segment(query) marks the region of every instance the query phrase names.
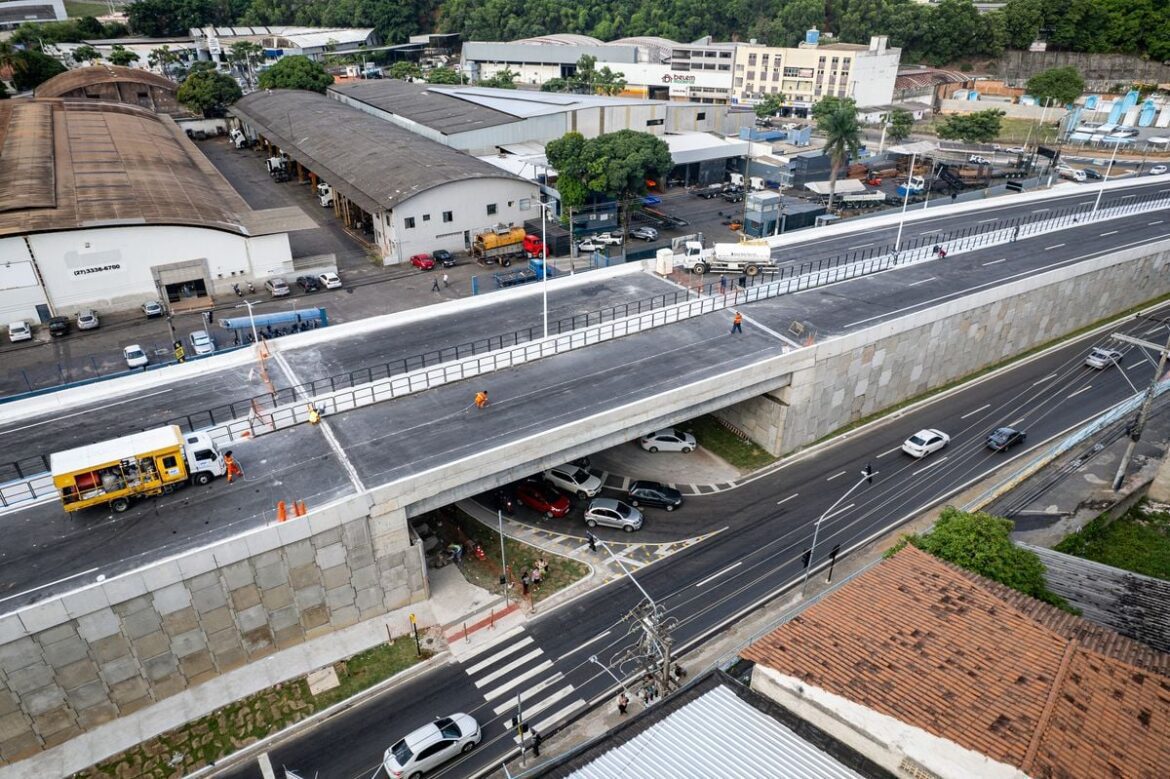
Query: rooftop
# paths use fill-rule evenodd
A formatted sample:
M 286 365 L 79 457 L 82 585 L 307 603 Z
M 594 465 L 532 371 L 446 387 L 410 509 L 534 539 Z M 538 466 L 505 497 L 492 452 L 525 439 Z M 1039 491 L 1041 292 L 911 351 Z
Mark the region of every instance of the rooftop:
M 939 560 L 911 546 L 860 575 L 748 649 L 742 656 L 783 675 L 822 689 L 1037 777 L 1150 777 L 1162 774 L 1170 760 L 1170 657 L 1117 634 Z
M 175 93 L 179 85 L 168 78 L 140 68 L 124 67 L 102 62 L 101 64 L 68 70 L 49 79 L 35 88 L 35 96 L 39 98 L 48 97 L 59 97 L 77 89 L 101 83 L 120 82 L 153 86 Z
M 506 113 L 464 101 L 424 84 L 415 84 L 393 79 L 360 81 L 331 87 L 330 91 L 351 99 L 362 102 L 387 113 L 399 116 L 447 135 L 514 122 L 515 117 Z

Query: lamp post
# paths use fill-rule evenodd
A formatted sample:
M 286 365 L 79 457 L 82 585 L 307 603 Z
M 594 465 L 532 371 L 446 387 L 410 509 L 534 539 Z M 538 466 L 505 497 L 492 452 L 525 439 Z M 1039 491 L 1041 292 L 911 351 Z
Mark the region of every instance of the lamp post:
M 896 256 L 900 248 L 900 242 L 903 230 L 904 222 L 911 190 L 911 186 L 914 175 L 914 168 L 916 160 L 916 152 L 913 152 L 908 173 L 901 218 L 899 222 L 894 252 Z
M 507 572 L 505 542 L 502 520 L 502 511 L 498 508 L 497 513 L 500 540 L 502 571 L 501 577 L 503 580 L 503 588 L 505 600 L 505 609 L 509 604 L 509 588 L 507 578 Z
M 819 535 L 819 529 L 823 521 L 850 495 L 862 484 L 871 480 L 875 473 L 869 465 L 862 472 L 862 477 L 836 501 L 816 520 L 812 542 L 808 554 L 808 563 L 805 567 L 801 585 L 801 594 L 804 594 L 812 564 L 812 560 Z
M 549 336 L 548 319 L 547 288 L 548 272 L 547 239 L 548 204 L 538 201 L 537 205 L 541 208 L 542 214 L 542 271 L 542 278 L 541 282 L 542 292 L 543 324 L 543 331 L 545 339 Z
M 1115 143 L 1111 157 L 1102 181 L 1099 187 L 1091 214 L 1095 216 L 1097 212 L 1102 197 L 1105 184 L 1108 180 L 1113 166 L 1120 143 Z
M 608 666 L 600 662 L 596 655 L 592 655 L 588 658 L 589 662 L 596 664 L 609 674 L 619 685 L 625 694 L 629 695 L 629 691 L 624 683 L 624 681 L 617 677 Z
M 253 311 L 254 301 L 245 300 L 241 303 L 236 305 L 235 308 L 247 307 L 247 309 L 254 341 L 254 343 L 258 344 L 259 340 L 254 318 Z

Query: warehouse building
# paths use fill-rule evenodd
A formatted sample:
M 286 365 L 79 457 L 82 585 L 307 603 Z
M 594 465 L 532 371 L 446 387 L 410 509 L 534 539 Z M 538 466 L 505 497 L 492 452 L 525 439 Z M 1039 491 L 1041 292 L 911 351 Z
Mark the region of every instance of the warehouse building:
M 253 212 L 169 117 L 137 106 L 47 98 L 0 101 L 0 322 L 30 319 L 45 322 L 53 315 L 71 315 L 84 308 L 111 310 L 133 308 L 148 300 L 166 298 L 174 310 L 208 308 L 219 295 L 232 294 L 232 283 L 287 273 L 293 268 L 287 231 L 316 226 L 299 208 Z
M 249 137 L 288 157 L 294 175 L 315 185 L 323 182 L 332 186 L 334 213 L 349 225 L 369 231 L 386 264 L 406 262 L 413 255 L 443 249 L 462 252 L 470 246 L 474 234 L 501 224 L 517 226 L 539 215 L 539 190 L 532 184 L 431 138 L 433 133 L 422 134 L 317 93 L 297 90 L 276 90 L 251 93 L 229 109 Z
M 13 29 L 25 23 L 39 22 L 64 21 L 68 16 L 62 0 L 0 0 L 0 29 Z
M 141 69 L 102 63 L 94 66 L 78 68 L 58 74 L 37 86 L 34 93 L 37 98 L 63 98 L 100 101 L 135 105 L 156 112 L 176 116 L 190 115 L 188 111 L 179 105 L 176 96 L 178 84 L 163 76 Z

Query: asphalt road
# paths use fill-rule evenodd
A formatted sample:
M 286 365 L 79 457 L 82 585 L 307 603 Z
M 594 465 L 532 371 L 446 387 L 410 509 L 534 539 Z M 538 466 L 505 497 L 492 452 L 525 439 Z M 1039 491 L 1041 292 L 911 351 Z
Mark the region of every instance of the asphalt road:
M 801 554 L 811 547 L 815 525 L 822 518 L 812 563 L 821 567 L 838 544 L 842 553 L 976 482 L 1022 452 L 995 453 L 985 447 L 986 432 L 999 425 L 1014 424 L 1028 432 L 1030 444 L 1037 445 L 1131 394 L 1153 377 L 1153 362 L 1136 349 L 1128 348 L 1120 366 L 1096 372 L 1082 364 L 1089 347 L 1104 340 L 1098 337 L 1078 341 L 908 414 L 718 496 L 691 498 L 689 507 L 717 518 L 707 529 L 722 532 L 636 574 L 639 582 L 677 624 L 673 637 L 680 648 L 697 642 L 738 614 L 801 580 Z M 373 775 L 383 752 L 395 739 L 433 718 L 458 711 L 472 713 L 485 730 L 484 744 L 432 776 L 468 777 L 498 765 L 517 745 L 507 725 L 519 696 L 528 721 L 543 733 L 613 687 L 611 678 L 588 658 L 593 654 L 621 677 L 635 670 L 619 657 L 631 642 L 622 618 L 641 598 L 631 583 L 624 578 L 537 619 L 477 655 L 440 666 L 274 748 L 269 754 L 273 763 L 321 779 L 354 779 Z M 907 435 L 923 427 L 941 427 L 953 437 L 949 447 L 922 460 L 909 459 L 898 448 Z M 1158 341 L 1166 336 L 1166 326 L 1139 319 L 1119 328 Z M 260 777 L 255 762 L 219 774 L 237 779 Z M 874 467 L 873 484 L 866 483 L 861 473 L 868 463 Z
M 488 414 L 468 408 L 478 383 L 449 385 L 328 419 L 346 455 L 367 487 L 420 474 L 433 465 L 471 456 L 485 447 L 520 439 L 560 422 L 602 412 L 620 400 L 652 396 L 664 388 L 750 363 L 781 348 L 780 341 L 752 324 L 757 321 L 781 332 L 797 314 L 819 332 L 837 332 L 900 315 L 912 308 L 1082 259 L 1102 242 L 1101 250 L 1115 245 L 1116 238 L 1099 234 L 1123 229 L 1127 241 L 1152 240 L 1164 226 L 1147 214 L 1115 220 L 1107 225 L 1081 226 L 1049 238 L 1047 251 L 1023 241 L 748 306 L 744 337 L 727 336 L 727 315 L 721 313 L 550 358 L 490 376 L 493 402 Z M 114 575 L 157 555 L 161 544 L 153 534 L 126 534 L 120 528 L 158 510 L 152 501 L 137 504 L 119 520 L 77 518 L 76 527 L 94 526 L 84 550 L 67 543 L 60 508 L 49 502 L 0 518 L 6 524 L 19 524 L 26 530 L 0 571 L 0 606 L 14 607 L 72 586 L 72 577 L 82 571 Z M 231 517 L 232 526 L 202 531 L 198 525 L 175 525 L 165 549 L 170 552 L 207 542 L 209 532 L 221 538 L 238 528 L 263 524 L 273 504 L 288 495 L 275 491 L 243 506 L 236 497 L 218 497 L 206 507 L 209 514 Z M 58 423 L 49 420 L 31 429 L 26 422 L 6 427 L 0 437 L 8 452 L 28 452 L 62 439 L 84 443 L 91 414 Z M 415 334 L 432 342 L 456 338 L 474 327 L 465 317 L 484 318 L 481 310 L 425 323 Z M 331 449 L 312 441 L 306 446 L 280 446 L 279 468 L 310 474 L 313 460 Z M 128 427 L 142 427 L 152 419 L 150 406 L 133 403 L 109 407 L 109 414 L 122 414 Z M 354 339 L 354 354 L 368 354 L 362 349 L 385 349 L 385 341 L 402 341 L 391 332 L 384 338 Z M 606 301 L 644 293 L 647 287 L 630 284 L 608 295 Z M 295 373 L 330 370 L 321 357 L 293 369 Z M 308 495 L 341 495 L 346 486 L 318 488 L 315 476 Z M 571 298 L 555 303 L 570 311 L 588 305 Z M 241 447 L 241 461 L 247 469 L 252 456 Z M 631 438 L 646 431 L 630 430 Z

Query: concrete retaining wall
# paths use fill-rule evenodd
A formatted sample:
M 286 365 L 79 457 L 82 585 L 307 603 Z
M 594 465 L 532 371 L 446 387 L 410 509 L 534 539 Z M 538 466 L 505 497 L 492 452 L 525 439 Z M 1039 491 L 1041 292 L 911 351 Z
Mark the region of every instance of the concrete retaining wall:
M 328 506 L 304 517 L 278 524 L 41 602 L 0 619 L 0 767 L 62 743 L 79 734 L 282 649 L 427 598 L 421 549 L 411 545 L 403 510 L 372 515 L 368 497 L 362 496 Z

